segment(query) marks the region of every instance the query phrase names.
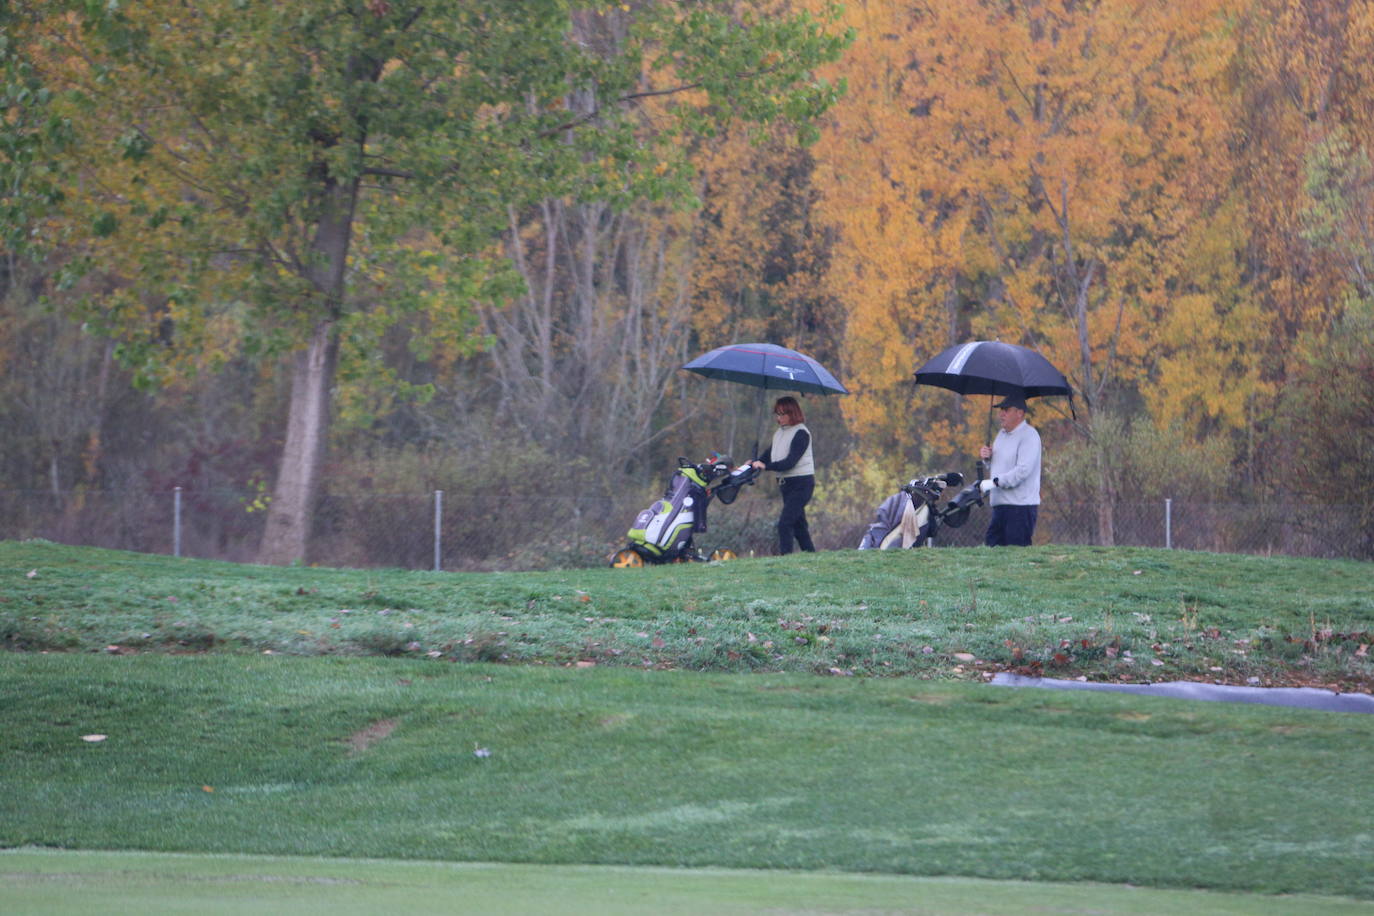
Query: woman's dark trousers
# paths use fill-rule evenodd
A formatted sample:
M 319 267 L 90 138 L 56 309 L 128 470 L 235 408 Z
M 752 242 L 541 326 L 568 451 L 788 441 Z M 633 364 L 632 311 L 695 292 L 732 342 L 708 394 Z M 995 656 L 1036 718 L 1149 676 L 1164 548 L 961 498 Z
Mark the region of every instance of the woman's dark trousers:
M 813 495 L 815 480 L 814 475 L 804 475 L 796 477 L 783 478 L 779 484 L 784 505 L 777 525 L 779 540 L 779 553 L 784 555 L 793 552 L 794 537 L 797 546 L 803 551 L 814 552 L 815 548 L 811 538 L 805 512 L 805 507 Z

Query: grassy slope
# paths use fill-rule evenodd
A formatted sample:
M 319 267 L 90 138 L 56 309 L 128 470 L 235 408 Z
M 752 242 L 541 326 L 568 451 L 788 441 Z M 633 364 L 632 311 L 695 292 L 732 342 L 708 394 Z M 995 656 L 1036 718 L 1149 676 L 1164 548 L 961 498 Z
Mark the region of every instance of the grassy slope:
M 1094 694 L 994 689 L 959 681 L 1042 659 L 1045 674 L 1368 684 L 1367 641 L 1374 615 L 1368 564 L 1130 550 L 922 551 L 887 555 L 840 553 L 709 566 L 475 575 L 247 567 L 28 543 L 0 543 L 0 640 L 25 652 L 0 654 L 0 844 L 493 861 L 815 869 L 1335 894 L 1374 900 L 1367 764 L 1374 717 Z M 833 670 L 926 678 L 809 677 Z M 451 663 L 504 657 L 527 666 Z M 36 654 L 46 646 L 100 652 Z
M 1368 563 L 1121 548 L 944 549 L 886 553 L 857 551 L 632 570 L 589 569 L 513 574 L 466 574 L 255 567 L 30 543 L 0 542 L 0 645 L 25 650 L 180 651 L 210 649 L 301 654 L 382 654 L 563 664 L 584 663 L 733 671 L 761 670 L 973 678 L 993 670 L 1137 681 L 1196 678 L 1242 684 L 1317 684 L 1367 692 L 1374 683 L 1374 592 Z

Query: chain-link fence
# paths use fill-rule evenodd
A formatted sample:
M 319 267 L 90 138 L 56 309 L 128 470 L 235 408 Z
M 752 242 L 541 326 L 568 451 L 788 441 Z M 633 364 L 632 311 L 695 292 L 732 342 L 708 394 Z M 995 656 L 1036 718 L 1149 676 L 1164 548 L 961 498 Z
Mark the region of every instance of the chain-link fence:
M 321 499 L 315 521 L 309 562 L 323 566 L 459 570 L 518 570 L 601 565 L 620 546 L 635 515 L 656 495 L 651 490 L 600 499 L 533 488 L 518 493 L 482 492 L 457 499 L 443 492 L 330 494 Z M 40 538 L 62 543 L 239 562 L 253 562 L 266 515 L 255 493 L 225 490 L 199 491 L 176 489 L 170 492 L 123 490 L 62 493 L 0 490 L 0 539 Z M 1213 551 L 1370 559 L 1369 534 L 1362 531 L 1355 507 L 1282 505 L 1265 503 L 1193 503 L 1165 499 L 1157 502 L 1123 502 L 1113 505 L 1108 521 L 1115 544 Z M 768 555 L 776 549 L 777 488 L 748 489 L 733 505 L 710 505 L 707 530 L 696 543 L 707 551 L 725 545 L 744 555 Z M 1105 521 L 1098 503 L 1059 501 L 1041 506 L 1035 542 L 1058 544 L 1097 544 Z M 829 510 L 818 503 L 808 510 L 816 545 L 822 549 L 856 549 L 871 519 L 872 509 Z M 976 507 L 963 527 L 940 527 L 935 546 L 980 545 L 990 510 Z

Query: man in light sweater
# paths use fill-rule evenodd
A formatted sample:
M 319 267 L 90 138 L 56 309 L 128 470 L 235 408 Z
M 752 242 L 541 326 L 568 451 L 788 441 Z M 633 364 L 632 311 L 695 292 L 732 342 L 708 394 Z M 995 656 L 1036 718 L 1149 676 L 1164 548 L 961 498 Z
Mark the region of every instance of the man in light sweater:
M 980 456 L 985 460 L 992 459 L 987 478 L 981 482 L 981 490 L 987 497 L 993 513 L 983 542 L 988 546 L 1029 546 L 1032 542 L 1040 500 L 1042 446 L 1038 432 L 1026 422 L 1027 406 L 1023 397 L 1008 396 L 998 403 L 1000 430 L 991 446 L 982 446 Z

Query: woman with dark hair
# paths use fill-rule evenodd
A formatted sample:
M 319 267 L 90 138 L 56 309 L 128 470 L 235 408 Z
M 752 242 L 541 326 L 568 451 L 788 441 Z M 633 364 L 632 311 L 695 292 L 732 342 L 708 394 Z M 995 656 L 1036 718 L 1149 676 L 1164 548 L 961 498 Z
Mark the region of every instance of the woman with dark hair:
M 794 540 L 801 550 L 811 552 L 815 551 L 804 510 L 814 491 L 814 466 L 811 437 L 799 403 L 792 396 L 783 396 L 774 403 L 774 415 L 778 425 L 769 448 L 760 456 L 750 462 L 754 468 L 778 472 L 783 506 L 777 525 L 780 555 L 792 553 Z

